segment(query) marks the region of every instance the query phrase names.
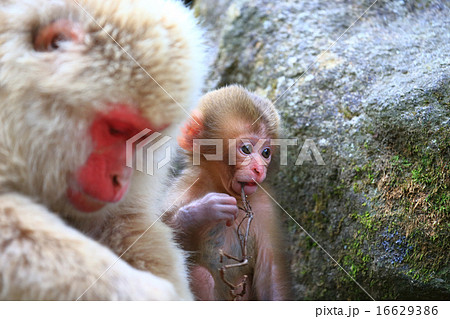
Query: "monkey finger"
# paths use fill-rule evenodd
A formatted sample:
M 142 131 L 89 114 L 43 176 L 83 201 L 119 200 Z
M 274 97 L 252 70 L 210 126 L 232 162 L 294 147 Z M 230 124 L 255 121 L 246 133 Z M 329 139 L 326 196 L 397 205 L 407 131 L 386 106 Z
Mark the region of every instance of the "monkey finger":
M 233 225 L 235 220 L 234 218 L 227 218 L 225 219 L 226 218 L 219 220 L 221 221 L 225 221 L 227 227 L 229 227 Z
M 207 193 L 204 197 L 205 199 L 208 198 L 219 198 L 225 195 L 228 196 L 229 196 L 228 194 L 213 192 L 209 192 L 211 193 Z
M 233 215 L 235 218 L 238 212 L 238 208 L 236 205 L 230 204 L 232 205 L 226 204 L 227 205 L 221 204 L 219 204 L 215 206 L 217 211 L 227 214 Z
M 228 197 L 230 197 L 229 195 L 221 193 L 216 193 L 212 192 L 207 194 L 199 200 L 201 203 L 206 204 L 211 203 L 209 204 L 221 203 L 225 200 L 226 203 Z
M 216 219 L 219 220 L 224 220 L 232 222 L 236 219 L 237 213 L 232 207 L 228 207 L 224 206 L 223 208 L 217 211 L 216 215 Z
M 236 206 L 237 204 L 237 199 L 227 194 L 220 194 L 219 200 L 221 204 L 226 205 L 232 205 Z

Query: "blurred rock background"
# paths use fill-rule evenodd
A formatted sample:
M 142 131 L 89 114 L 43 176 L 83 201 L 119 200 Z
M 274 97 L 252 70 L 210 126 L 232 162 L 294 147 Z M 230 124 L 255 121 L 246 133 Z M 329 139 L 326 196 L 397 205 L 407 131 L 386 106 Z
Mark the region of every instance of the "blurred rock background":
M 318 242 L 313 241 L 292 219 L 283 213 L 288 235 L 296 300 L 366 300 L 372 297 L 378 300 L 415 300 L 436 299 L 450 300 L 450 173 L 450 1 L 428 0 L 363 0 L 294 0 L 288 1 L 252 0 L 195 0 L 192 8 L 205 26 L 211 48 L 212 70 L 208 83 L 209 90 L 233 83 L 238 83 L 274 101 L 283 119 L 286 138 L 298 138 L 298 146 L 289 146 L 289 162 L 271 177 L 279 204 Z M 312 139 L 321 153 L 326 166 L 320 166 L 313 160 L 300 165 L 295 164 L 305 139 Z M 321 245 L 345 270 L 349 276 L 316 244 Z

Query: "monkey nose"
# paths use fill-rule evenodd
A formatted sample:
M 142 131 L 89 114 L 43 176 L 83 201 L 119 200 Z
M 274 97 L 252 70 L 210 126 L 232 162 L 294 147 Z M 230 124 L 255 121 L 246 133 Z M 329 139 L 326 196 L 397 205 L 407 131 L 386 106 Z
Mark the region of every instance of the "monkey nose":
M 259 181 L 263 180 L 265 177 L 264 171 L 260 168 L 259 167 L 255 167 L 254 169 L 253 167 L 253 172 L 256 180 Z
M 254 179 L 259 183 L 263 181 L 266 177 L 266 173 L 265 168 L 264 166 L 261 166 L 257 165 L 259 166 L 254 166 L 252 169 L 254 175 Z
M 112 179 L 112 184 L 114 188 L 121 188 L 121 183 L 119 175 L 116 174 L 111 177 Z
M 111 183 L 114 189 L 120 189 L 127 185 L 132 175 L 132 170 L 128 169 L 123 169 L 122 171 L 114 172 L 110 175 Z
M 110 197 L 108 201 L 115 202 L 121 199 L 128 188 L 130 181 L 132 173 L 132 169 L 124 169 L 121 171 L 117 172 L 113 172 L 109 177 L 109 187 L 112 194 L 111 199 Z
M 110 187 L 109 187 L 111 196 L 110 194 L 107 201 L 110 202 L 116 202 L 120 200 L 121 199 L 128 188 L 129 184 L 129 180 L 123 176 L 119 174 L 115 174 L 110 176 Z

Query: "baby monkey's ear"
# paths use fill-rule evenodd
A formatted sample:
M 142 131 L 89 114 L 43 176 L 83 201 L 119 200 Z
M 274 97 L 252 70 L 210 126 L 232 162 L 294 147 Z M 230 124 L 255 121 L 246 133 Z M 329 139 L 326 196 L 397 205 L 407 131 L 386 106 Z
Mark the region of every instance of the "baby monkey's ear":
M 181 135 L 177 139 L 179 146 L 185 150 L 191 152 L 193 151 L 193 140 L 200 138 L 203 130 L 203 116 L 199 110 L 194 110 L 191 115 L 191 116 L 185 125 L 181 128 Z

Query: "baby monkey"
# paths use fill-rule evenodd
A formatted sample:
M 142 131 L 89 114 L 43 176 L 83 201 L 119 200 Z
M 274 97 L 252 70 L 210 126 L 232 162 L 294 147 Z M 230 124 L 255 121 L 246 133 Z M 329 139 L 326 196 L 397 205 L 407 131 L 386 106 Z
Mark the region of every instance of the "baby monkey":
M 268 166 L 271 161 L 273 148 L 270 142 L 278 137 L 279 117 L 272 103 L 268 100 L 257 96 L 238 86 L 230 86 L 206 94 L 200 101 L 199 106 L 183 129 L 178 141 L 180 146 L 184 149 L 188 167 L 184 170 L 175 182 L 171 194 L 174 204 L 164 216 L 165 221 L 175 229 L 179 240 L 184 249 L 192 252 L 191 289 L 198 300 L 288 300 L 290 293 L 289 272 L 278 214 L 271 199 L 262 189 L 257 190 L 259 185 L 266 190 L 265 180 Z

